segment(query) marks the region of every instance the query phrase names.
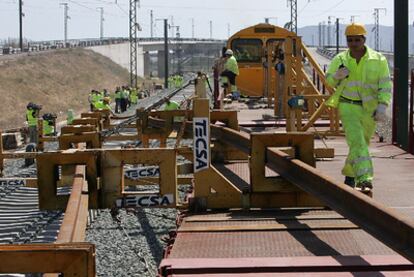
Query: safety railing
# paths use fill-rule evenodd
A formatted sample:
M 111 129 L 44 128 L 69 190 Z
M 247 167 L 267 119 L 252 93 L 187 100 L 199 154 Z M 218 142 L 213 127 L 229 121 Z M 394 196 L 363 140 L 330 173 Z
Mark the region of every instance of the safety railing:
M 299 38 L 288 38 L 285 43 L 285 66 L 286 64 L 284 98 L 290 101 L 285 101 L 283 109 L 287 119 L 287 131 L 307 131 L 320 119 L 324 119 L 329 121 L 329 129 L 328 133 L 332 134 L 336 134 L 340 133 L 340 125 L 337 111 L 329 108 L 323 103 L 334 93 L 334 89 L 329 85 L 326 79 L 325 72 L 311 55 L 309 51 Z M 311 73 L 306 72 L 304 65 L 303 58 L 305 56 L 309 64 Z

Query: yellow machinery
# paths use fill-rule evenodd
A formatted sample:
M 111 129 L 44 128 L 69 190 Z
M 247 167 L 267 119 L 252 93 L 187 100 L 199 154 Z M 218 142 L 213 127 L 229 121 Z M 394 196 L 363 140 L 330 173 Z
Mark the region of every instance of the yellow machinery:
M 236 80 L 237 87 L 243 95 L 267 98 L 269 107 L 273 106 L 275 115 L 286 118 L 286 131 L 307 131 L 319 119 L 329 119 L 330 133 L 338 133 L 340 128 L 337 112 L 327 108 L 323 103 L 333 93 L 333 89 L 327 84 L 324 72 L 313 58 L 299 36 L 283 28 L 269 24 L 258 24 L 239 31 L 229 38 L 227 47 L 233 50 L 239 66 L 239 75 Z
M 267 60 L 267 50 L 271 45 L 275 45 L 277 49 L 282 49 L 282 46 L 287 37 L 296 37 L 296 34 L 283 28 L 268 24 L 259 24 L 239 31 L 229 38 L 227 48 L 232 49 L 235 57 L 238 62 L 240 74 L 237 78 L 237 86 L 242 94 L 250 96 L 266 96 L 268 91 L 265 82 L 268 76 L 265 76 Z M 275 79 L 275 73 L 273 69 L 272 79 Z

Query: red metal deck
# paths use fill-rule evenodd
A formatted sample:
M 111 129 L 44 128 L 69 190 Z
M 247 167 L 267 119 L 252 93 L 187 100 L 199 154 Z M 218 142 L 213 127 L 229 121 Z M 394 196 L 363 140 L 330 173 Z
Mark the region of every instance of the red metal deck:
M 323 209 L 281 209 L 272 211 L 268 210 L 213 212 L 185 217 L 177 232 L 177 236 L 167 258 L 161 262 L 162 276 L 323 276 L 414 276 L 414 265 L 371 236 L 335 212 Z M 407 216 L 410 220 L 414 220 L 414 157 L 395 146 L 378 142 L 375 137 L 370 148 L 374 162 L 375 174 L 373 198 Z M 341 170 L 348 150 L 344 137 L 334 137 L 325 141 L 315 140 L 315 147 L 321 148 L 327 146 L 335 149 L 335 158 L 317 161 L 317 167 L 327 175 L 342 181 Z M 215 165 L 227 178 L 245 190 L 249 187 L 249 172 L 246 163 L 231 163 L 224 165 Z

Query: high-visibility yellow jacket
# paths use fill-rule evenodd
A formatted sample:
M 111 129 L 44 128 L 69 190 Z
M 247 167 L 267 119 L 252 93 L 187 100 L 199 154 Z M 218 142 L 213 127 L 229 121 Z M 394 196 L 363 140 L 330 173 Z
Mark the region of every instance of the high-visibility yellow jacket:
M 93 104 L 102 100 L 102 98 L 103 98 L 101 94 L 97 93 L 93 93 L 92 95 L 91 93 L 90 100 L 92 104 Z
M 37 124 L 37 117 L 36 117 L 32 114 L 36 113 L 31 109 L 27 109 L 26 113 L 26 117 L 28 124 L 28 126 L 35 126 L 36 128 Z
M 101 101 L 94 103 L 94 108 L 98 110 L 111 110 L 111 108 L 109 104 L 106 104 Z
M 224 68 L 224 70 L 227 70 L 232 72 L 236 75 L 239 75 L 239 71 L 237 61 L 235 57 L 234 56 L 230 56 L 225 63 Z
M 170 101 L 168 105 L 166 102 L 164 109 L 165 111 L 178 110 L 180 106 L 176 101 Z
M 355 58 L 351 57 L 349 49 L 335 56 L 330 65 L 327 72 L 327 81 L 332 87 L 336 88 L 336 92 L 328 100 L 326 104 L 332 107 L 337 107 L 341 96 L 351 100 L 361 100 L 364 108 L 368 112 L 374 112 L 379 102 L 389 106 L 392 95 L 392 85 L 387 60 L 382 54 L 366 47 L 366 52 L 357 65 Z M 340 82 L 333 77 L 341 65 L 344 65 L 350 72 L 348 77 Z
M 54 130 L 53 127 L 53 122 L 49 122 L 48 120 L 44 120 L 43 123 L 43 135 L 52 135 Z
M 130 97 L 131 103 L 136 104 L 138 101 L 137 102 L 138 98 L 138 94 L 136 90 L 132 90 L 130 94 Z

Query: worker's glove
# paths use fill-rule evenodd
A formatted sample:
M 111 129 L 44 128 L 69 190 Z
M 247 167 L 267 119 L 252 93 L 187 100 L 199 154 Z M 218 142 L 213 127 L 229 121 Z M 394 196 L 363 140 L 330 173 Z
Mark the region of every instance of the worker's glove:
M 375 121 L 380 122 L 384 122 L 386 118 L 386 111 L 387 107 L 385 104 L 379 103 L 376 110 L 374 113 L 374 117 Z
M 334 78 L 334 79 L 338 80 L 342 80 L 346 78 L 349 74 L 349 70 L 345 67 L 342 67 L 338 69 L 333 76 Z

